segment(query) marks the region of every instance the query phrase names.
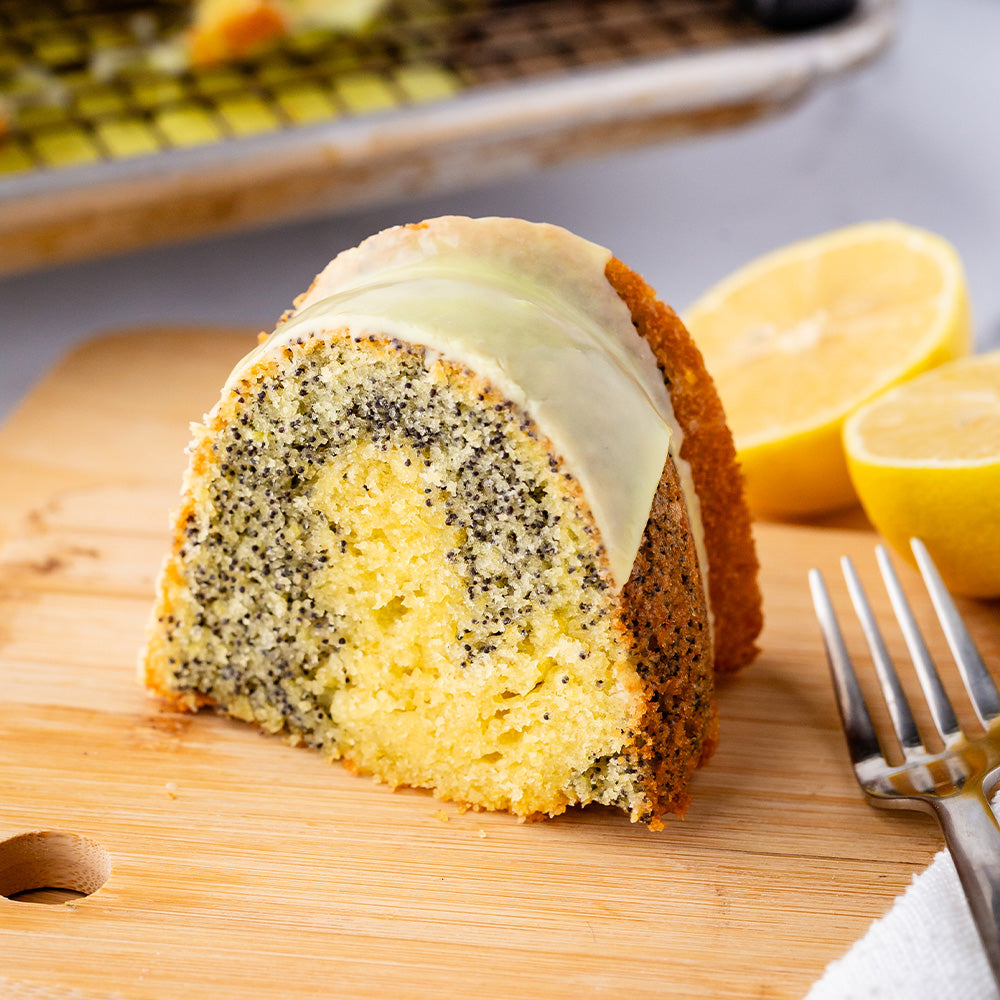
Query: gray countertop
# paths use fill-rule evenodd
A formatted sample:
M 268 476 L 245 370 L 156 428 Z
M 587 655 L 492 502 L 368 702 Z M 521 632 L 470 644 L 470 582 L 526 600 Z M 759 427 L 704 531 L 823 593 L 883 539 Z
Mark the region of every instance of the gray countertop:
M 793 111 L 727 131 L 562 166 L 503 183 L 264 230 L 71 265 L 0 279 L 0 419 L 9 414 L 33 383 L 68 347 L 108 329 L 164 322 L 268 328 L 333 255 L 384 226 L 446 213 L 510 215 L 559 223 L 607 247 L 646 277 L 663 298 L 680 310 L 710 284 L 755 255 L 794 240 L 857 221 L 892 217 L 934 230 L 955 243 L 967 268 L 978 348 L 1000 346 L 1000 119 L 996 95 L 996 49 L 1000 36 L 1000 5 L 994 0 L 902 0 L 896 38 L 886 53 L 868 68 L 826 83 Z

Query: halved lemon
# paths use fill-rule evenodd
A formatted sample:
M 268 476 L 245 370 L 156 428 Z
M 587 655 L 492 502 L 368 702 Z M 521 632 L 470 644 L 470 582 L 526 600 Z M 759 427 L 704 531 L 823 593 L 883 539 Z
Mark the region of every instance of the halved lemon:
M 820 514 L 856 503 L 841 444 L 842 421 L 852 410 L 887 387 L 968 352 L 970 345 L 969 307 L 962 264 L 955 249 L 941 237 L 895 221 L 858 224 L 787 246 L 751 262 L 709 290 L 683 316 L 718 386 L 743 467 L 749 503 L 756 516 L 795 519 Z
M 1000 596 L 1000 350 L 951 362 L 888 391 L 856 410 L 844 424 L 844 443 L 850 474 L 869 519 L 891 545 L 912 562 L 908 541 L 913 536 L 923 539 L 949 587 L 957 593 L 983 597 Z

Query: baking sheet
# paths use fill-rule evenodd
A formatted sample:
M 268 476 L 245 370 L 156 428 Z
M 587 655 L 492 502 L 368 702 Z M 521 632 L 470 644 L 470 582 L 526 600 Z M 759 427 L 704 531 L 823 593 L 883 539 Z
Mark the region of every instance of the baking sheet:
M 187 8 L 176 0 L 155 3 L 57 0 L 45 6 L 2 0 L 0 7 L 0 91 L 9 124 L 0 146 L 0 273 L 157 243 L 486 182 L 555 163 L 741 123 L 794 104 L 825 78 L 853 69 L 881 52 L 892 35 L 895 8 L 891 0 L 865 0 L 851 17 L 826 28 L 782 35 L 765 29 L 729 0 L 398 0 L 370 29 L 351 37 L 312 30 L 253 59 L 204 69 L 180 68 L 159 52 L 157 38 L 176 38 Z

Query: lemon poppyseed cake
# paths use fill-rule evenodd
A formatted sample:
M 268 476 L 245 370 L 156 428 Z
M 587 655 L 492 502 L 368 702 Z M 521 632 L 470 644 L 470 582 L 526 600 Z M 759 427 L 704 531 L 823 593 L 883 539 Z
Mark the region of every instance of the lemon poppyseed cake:
M 711 382 L 682 324 L 641 279 L 604 250 L 560 228 L 516 220 L 448 217 L 385 231 L 335 258 L 274 332 L 235 367 L 215 408 L 195 430 L 172 550 L 165 564 L 141 669 L 146 685 L 184 709 L 209 705 L 310 746 L 393 785 L 422 787 L 469 806 L 537 816 L 592 802 L 617 806 L 653 828 L 688 805 L 690 776 L 716 745 L 715 674 L 750 662 L 761 622 L 756 563 L 731 437 Z
M 385 4 L 385 0 L 198 0 L 193 7 L 188 43 L 192 59 L 196 64 L 209 64 L 251 56 L 298 31 L 313 28 L 324 28 L 350 33 L 362 30 Z

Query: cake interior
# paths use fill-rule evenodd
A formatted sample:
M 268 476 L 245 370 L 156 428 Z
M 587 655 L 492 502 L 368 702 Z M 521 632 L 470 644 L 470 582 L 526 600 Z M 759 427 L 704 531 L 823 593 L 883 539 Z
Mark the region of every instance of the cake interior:
M 599 801 L 642 814 L 645 795 L 628 736 L 639 723 L 641 692 L 596 532 L 577 488 L 524 413 L 471 373 L 397 340 L 341 333 L 307 340 L 259 363 L 217 411 L 195 446 L 182 545 L 166 571 L 169 581 L 150 663 L 160 664 L 153 685 L 188 704 L 212 703 L 239 717 L 322 750 L 390 783 L 434 788 L 441 797 L 525 815 L 560 812 L 570 803 Z

